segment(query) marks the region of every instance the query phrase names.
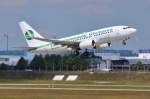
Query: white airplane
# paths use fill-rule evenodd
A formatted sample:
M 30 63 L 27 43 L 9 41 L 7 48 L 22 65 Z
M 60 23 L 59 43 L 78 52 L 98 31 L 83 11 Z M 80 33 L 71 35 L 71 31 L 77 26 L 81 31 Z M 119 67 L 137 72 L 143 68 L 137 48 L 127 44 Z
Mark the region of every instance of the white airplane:
M 42 36 L 29 25 L 26 22 L 22 21 L 23 22 L 19 22 L 20 27 L 28 45 L 28 47 L 21 47 L 23 48 L 34 53 L 47 54 L 61 54 L 68 51 L 75 51 L 77 55 L 78 53 L 79 55 L 79 50 L 85 50 L 91 48 L 97 49 L 101 49 L 106 47 L 110 47 L 112 42 L 115 41 L 120 41 L 120 39 L 123 43 L 123 45 L 126 45 L 126 40 L 128 40 L 136 31 L 136 29 L 128 26 L 114 26 L 106 28 L 96 30 L 88 32 L 86 32 L 76 35 L 59 39 L 47 39 Z

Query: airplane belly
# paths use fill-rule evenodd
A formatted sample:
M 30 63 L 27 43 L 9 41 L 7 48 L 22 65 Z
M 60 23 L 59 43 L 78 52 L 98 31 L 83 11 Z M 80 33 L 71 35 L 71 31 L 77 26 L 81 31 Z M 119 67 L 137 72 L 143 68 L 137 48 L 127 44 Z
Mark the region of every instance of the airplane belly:
M 47 52 L 50 54 L 60 54 L 64 53 L 68 51 L 66 47 L 62 47 L 58 48 L 52 48 Z
M 96 41 L 97 41 L 98 44 L 101 44 L 110 42 L 110 38 L 108 34 L 107 36 L 99 37 L 98 37 Z
M 65 54 L 63 53 L 68 52 L 67 47 L 59 47 L 55 48 L 49 48 L 41 50 L 34 51 L 35 54 L 40 54 L 44 55 L 49 54 Z

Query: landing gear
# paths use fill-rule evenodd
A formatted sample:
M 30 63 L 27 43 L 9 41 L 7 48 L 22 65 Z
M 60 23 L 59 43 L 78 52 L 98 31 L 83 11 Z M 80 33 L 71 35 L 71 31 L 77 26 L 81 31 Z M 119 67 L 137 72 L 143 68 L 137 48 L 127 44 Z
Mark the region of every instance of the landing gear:
M 89 54 L 88 49 L 85 49 L 82 53 L 81 49 L 78 49 L 74 50 L 74 55 L 77 56 L 88 56 Z
M 75 50 L 75 54 L 77 57 L 80 53 L 79 50 Z
M 87 57 L 88 55 L 89 57 L 89 54 L 88 49 L 85 49 L 85 52 L 82 54 Z
M 122 43 L 124 45 L 126 45 L 126 41 L 124 39 Z
M 96 49 L 96 45 L 94 40 L 92 40 L 92 45 L 94 49 Z
M 129 37 L 125 39 L 124 39 L 122 43 L 124 45 L 126 45 L 126 41 L 131 38 Z
M 90 53 L 87 48 L 86 50 L 85 48 L 85 51 L 80 55 L 82 58 L 86 58 L 89 57 Z
M 96 46 L 92 47 L 95 49 L 96 49 Z
M 111 43 L 108 43 L 108 47 L 112 46 L 111 45 Z

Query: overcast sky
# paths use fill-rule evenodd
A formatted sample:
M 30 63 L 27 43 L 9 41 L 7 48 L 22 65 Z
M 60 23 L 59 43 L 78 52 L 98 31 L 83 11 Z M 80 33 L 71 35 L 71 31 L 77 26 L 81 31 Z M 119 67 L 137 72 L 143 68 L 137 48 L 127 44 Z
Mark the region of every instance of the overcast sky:
M 115 25 L 128 25 L 136 28 L 137 29 L 137 33 L 135 35 L 132 39 L 128 41 L 126 46 L 123 46 L 121 40 L 118 44 L 113 44 L 113 47 L 110 49 L 135 49 L 133 50 L 142 49 L 149 49 L 150 47 L 150 35 L 149 31 L 150 27 L 150 0 L 0 0 L 0 50 L 2 50 L 6 49 L 6 38 L 4 38 L 4 33 L 7 33 L 9 36 L 9 49 L 15 49 L 12 47 L 23 46 L 27 46 L 19 27 L 18 24 L 19 21 L 26 21 L 39 32 L 44 36 L 48 38 L 52 38 L 56 37 L 59 38 L 72 35 L 83 32 L 87 32 L 93 30 L 99 29 L 100 28 L 107 27 Z

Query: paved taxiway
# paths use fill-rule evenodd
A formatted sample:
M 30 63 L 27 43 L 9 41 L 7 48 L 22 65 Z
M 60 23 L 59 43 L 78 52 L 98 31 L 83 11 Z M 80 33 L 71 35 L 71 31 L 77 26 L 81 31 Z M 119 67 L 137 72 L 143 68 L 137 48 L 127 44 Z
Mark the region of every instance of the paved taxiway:
M 150 86 L 146 85 L 100 85 L 84 84 L 0 84 L 0 90 L 6 89 L 10 89 L 25 90 L 79 90 L 83 91 L 86 90 L 91 91 L 89 90 L 93 91 L 95 90 L 96 91 L 139 91 L 150 92 Z

